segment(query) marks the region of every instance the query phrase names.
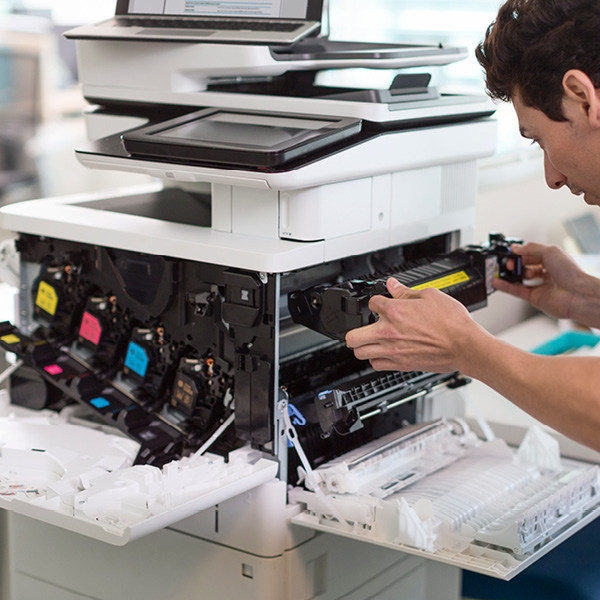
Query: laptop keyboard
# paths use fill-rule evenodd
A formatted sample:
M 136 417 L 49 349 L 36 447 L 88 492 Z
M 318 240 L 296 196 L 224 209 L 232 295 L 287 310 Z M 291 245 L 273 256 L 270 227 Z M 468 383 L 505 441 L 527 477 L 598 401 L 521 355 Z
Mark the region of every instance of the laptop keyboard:
M 292 32 L 299 28 L 301 24 L 295 23 L 258 20 L 222 20 L 188 19 L 132 18 L 121 18 L 116 20 L 116 26 L 129 26 L 163 28 L 188 29 L 209 29 L 239 31 L 244 30 L 259 31 Z

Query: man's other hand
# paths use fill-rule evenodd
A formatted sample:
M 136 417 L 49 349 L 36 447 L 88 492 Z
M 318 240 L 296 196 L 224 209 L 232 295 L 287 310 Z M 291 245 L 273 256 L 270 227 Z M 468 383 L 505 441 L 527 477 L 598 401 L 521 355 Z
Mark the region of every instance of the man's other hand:
M 566 253 L 556 246 L 529 243 L 523 246 L 515 244 L 511 246 L 511 251 L 522 257 L 524 272 L 524 284 L 513 284 L 497 278 L 494 283 L 495 288 L 524 300 L 548 315 L 558 318 L 576 318 L 576 298 L 586 293 L 589 278 Z

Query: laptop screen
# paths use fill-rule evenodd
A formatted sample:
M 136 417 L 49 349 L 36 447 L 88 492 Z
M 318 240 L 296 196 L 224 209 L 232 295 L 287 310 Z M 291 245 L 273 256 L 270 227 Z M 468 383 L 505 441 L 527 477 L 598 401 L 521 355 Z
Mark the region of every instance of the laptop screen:
M 295 19 L 315 21 L 321 21 L 323 0 L 177 0 L 118 0 L 116 12 L 117 16 L 134 15 L 144 15 L 198 17 L 218 17 L 278 19 Z

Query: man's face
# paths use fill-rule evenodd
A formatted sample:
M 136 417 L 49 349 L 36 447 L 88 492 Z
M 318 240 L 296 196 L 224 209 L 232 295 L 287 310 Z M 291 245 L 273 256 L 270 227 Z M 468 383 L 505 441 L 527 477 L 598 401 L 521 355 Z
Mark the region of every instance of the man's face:
M 565 116 L 568 120 L 561 123 L 549 119 L 542 111 L 525 105 L 516 92 L 512 99 L 519 123 L 521 135 L 538 143 L 544 154 L 545 179 L 548 186 L 555 190 L 565 185 L 576 195 L 583 194 L 586 203 L 600 206 L 600 135 L 589 127 L 584 112 L 565 106 Z

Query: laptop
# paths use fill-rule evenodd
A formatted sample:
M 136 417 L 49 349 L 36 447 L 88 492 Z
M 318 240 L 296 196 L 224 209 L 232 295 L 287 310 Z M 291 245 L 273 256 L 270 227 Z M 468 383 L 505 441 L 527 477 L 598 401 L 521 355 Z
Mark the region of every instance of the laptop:
M 600 226 L 593 213 L 586 213 L 580 216 L 563 221 L 563 223 L 568 233 L 576 243 L 582 253 L 587 254 L 600 254 Z
M 290 45 L 310 35 L 316 35 L 320 30 L 323 6 L 323 0 L 117 0 L 115 18 L 94 25 L 78 27 L 64 34 L 71 39 L 144 40 L 245 44 Z

